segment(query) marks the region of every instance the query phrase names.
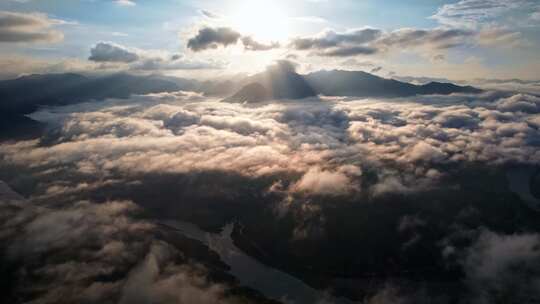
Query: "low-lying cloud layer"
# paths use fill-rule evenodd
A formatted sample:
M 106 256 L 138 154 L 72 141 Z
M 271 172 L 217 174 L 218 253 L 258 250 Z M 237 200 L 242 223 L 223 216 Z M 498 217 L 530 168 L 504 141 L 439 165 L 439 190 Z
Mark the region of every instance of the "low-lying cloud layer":
M 247 184 L 230 182 L 243 191 L 258 191 L 259 183 L 266 185 L 258 197 L 267 201 L 275 219 L 294 213 L 294 227 L 290 236 L 291 243 L 325 239 L 329 217 L 324 210 L 327 203 L 338 209 L 341 201 L 366 200 L 394 195 L 410 195 L 436 189 L 457 187 L 445 178 L 464 168 L 472 165 L 494 168 L 512 164 L 533 165 L 540 163 L 540 98 L 532 95 L 489 92 L 479 95 L 427 96 L 390 100 L 335 98 L 265 103 L 256 105 L 226 103 L 189 92 L 174 92 L 132 97 L 128 100 L 111 100 L 42 110 L 32 116 L 50 124 L 51 130 L 40 140 L 5 143 L 0 146 L 0 162 L 5 170 L 23 170 L 33 178 L 31 200 L 47 205 L 68 206 L 60 210 L 53 208 L 24 208 L 20 205 L 10 205 L 6 210 L 21 210 L 7 213 L 2 235 L 10 240 L 9 251 L 13 258 L 46 256 L 51 250 L 76 251 L 73 260 L 59 264 L 52 262 L 34 271 L 46 280 L 45 302 L 53 302 L 67 292 L 76 301 L 83 299 L 107 299 L 111 295 L 127 303 L 147 297 L 181 303 L 195 299 L 207 299 L 209 303 L 223 296 L 223 286 L 210 284 L 191 266 L 173 262 L 174 249 L 152 238 L 153 226 L 132 216 L 135 206 L 130 202 L 115 201 L 97 205 L 86 201 L 73 204 L 89 194 L 97 195 L 103 190 L 142 184 L 145 176 L 213 174 L 219 172 L 242 177 Z M 508 236 L 487 231 L 483 234 L 478 232 L 469 249 L 458 253 L 450 240 L 442 241 L 441 255 L 453 257 L 466 273 L 466 283 L 476 298 L 483 298 L 485 289 L 503 292 L 509 277 L 525 282 L 522 272 L 511 266 L 522 262 L 537 264 L 536 234 Z M 403 251 L 422 242 L 421 230 L 429 225 L 421 216 L 404 216 L 396 226 L 396 231 L 408 238 L 402 245 Z M 234 201 L 237 192 L 208 183 L 201 177 L 188 178 L 192 193 L 218 193 L 222 199 Z M 83 283 L 118 272 L 124 273 L 121 280 L 84 285 Z M 386 289 L 376 297 L 401 299 Z M 513 289 L 526 291 L 536 297 L 533 289 Z M 86 256 L 92 256 L 95 262 L 90 263 Z M 538 280 L 537 272 L 531 278 Z
M 98 204 L 83 200 L 61 209 L 35 206 L 26 201 L 10 198 L 3 195 L 0 199 L 0 215 L 2 219 L 0 238 L 6 251 L 3 263 L 22 266 L 15 271 L 3 273 L 4 278 L 17 283 L 14 295 L 17 299 L 35 300 L 39 303 L 144 303 L 150 301 L 162 303 L 236 303 L 236 298 L 225 295 L 226 285 L 209 283 L 205 267 L 189 260 L 185 254 L 166 241 L 158 239 L 157 226 L 137 217 L 141 210 L 130 201 L 114 201 Z M 10 295 L 4 294 L 2 298 L 10 300 Z
M 1 145 L 0 150 L 4 160 L 17 164 L 32 164 L 36 167 L 73 163 L 81 170 L 105 174 L 112 169 L 146 172 L 182 172 L 217 169 L 234 171 L 243 175 L 261 175 L 282 172 L 306 173 L 314 165 L 335 171 L 342 165 L 381 165 L 384 161 L 405 169 L 404 174 L 421 177 L 441 164 L 475 162 L 502 164 L 511 162 L 536 163 L 540 160 L 538 148 L 539 136 L 536 122 L 540 107 L 540 98 L 531 95 L 521 94 L 499 97 L 489 92 L 480 97 L 452 95 L 447 97 L 437 96 L 420 97 L 418 103 L 407 100 L 312 101 L 270 104 L 254 107 L 211 101 L 199 101 L 203 98 L 196 94 L 178 92 L 135 97 L 128 103 L 117 101 L 101 104 L 103 108 L 68 107 L 47 115 L 63 121 L 58 140 L 53 145 L 42 146 L 35 142 Z

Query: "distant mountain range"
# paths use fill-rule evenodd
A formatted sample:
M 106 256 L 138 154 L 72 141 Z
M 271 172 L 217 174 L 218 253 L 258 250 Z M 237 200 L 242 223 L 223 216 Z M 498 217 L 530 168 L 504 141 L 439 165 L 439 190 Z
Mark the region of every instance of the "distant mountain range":
M 422 85 L 417 85 L 399 81 L 392 79 L 386 79 L 361 71 L 350 71 L 335 70 L 331 71 L 321 71 L 312 73 L 305 76 L 308 82 L 312 86 L 321 94 L 331 96 L 381 97 L 404 97 L 418 95 L 426 95 L 433 94 L 446 95 L 454 93 L 480 93 L 482 90 L 469 86 L 460 86 L 450 83 L 432 82 Z
M 76 74 L 69 73 L 63 74 L 31 75 L 0 82 L 0 140 L 12 138 L 22 139 L 35 137 L 43 126 L 39 123 L 24 116 L 35 111 L 41 106 L 65 105 L 95 100 L 101 100 L 109 98 L 127 98 L 133 94 L 144 94 L 177 91 L 183 89 L 180 85 L 169 80 L 148 76 L 137 76 L 125 74 L 118 74 L 100 77 L 87 77 Z
M 265 72 L 249 78 L 250 83 L 241 88 L 237 93 L 226 99 L 226 101 L 255 102 L 276 99 L 296 99 L 316 96 L 320 94 L 328 96 L 380 97 L 405 97 L 409 96 L 435 94 L 446 95 L 454 93 L 480 93 L 482 90 L 469 86 L 459 86 L 451 83 L 433 82 L 422 85 L 417 85 L 390 79 L 383 78 L 361 71 L 346 71 L 338 70 L 314 72 L 303 76 L 287 68 L 277 71 L 273 70 Z
M 296 73 L 294 67 L 287 62 L 280 62 L 261 73 L 247 77 L 221 81 L 201 81 L 190 79 L 153 75 L 147 76 L 139 76 L 124 73 L 104 76 L 89 77 L 71 73 L 61 74 L 31 75 L 11 80 L 0 81 L 0 140 L 13 137 L 33 136 L 38 123 L 24 116 L 35 111 L 41 106 L 65 105 L 109 98 L 127 98 L 131 95 L 179 91 L 179 90 L 200 92 L 208 96 L 229 96 L 223 101 L 234 102 L 257 102 L 276 99 L 300 99 L 320 95 L 370 97 L 401 97 L 427 94 L 478 93 L 482 91 L 471 86 L 459 86 L 449 83 L 432 82 L 424 85 L 416 85 L 391 79 L 385 79 L 368 73 L 357 71 L 321 71 L 303 75 Z

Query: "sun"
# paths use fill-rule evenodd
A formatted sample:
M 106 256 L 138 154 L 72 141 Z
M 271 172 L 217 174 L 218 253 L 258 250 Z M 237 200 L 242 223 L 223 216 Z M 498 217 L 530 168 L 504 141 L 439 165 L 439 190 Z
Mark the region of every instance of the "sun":
M 287 39 L 289 34 L 289 18 L 285 12 L 285 10 L 272 0 L 262 0 L 258 1 L 250 0 L 242 0 L 233 9 L 231 16 L 231 22 L 234 27 L 244 35 L 252 36 L 254 38 L 265 42 L 278 41 L 283 41 Z

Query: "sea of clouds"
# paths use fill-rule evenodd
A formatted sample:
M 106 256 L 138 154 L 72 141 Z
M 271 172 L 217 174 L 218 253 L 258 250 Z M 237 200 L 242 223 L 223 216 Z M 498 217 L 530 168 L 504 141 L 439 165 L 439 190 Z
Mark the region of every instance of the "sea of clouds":
M 111 201 L 99 205 L 82 199 L 81 193 L 98 193 L 105 187 L 122 187 L 129 183 L 144 182 L 139 177 L 151 174 L 190 174 L 200 172 L 230 172 L 248 180 L 266 178 L 271 181 L 265 191 L 280 199 L 273 206 L 277 218 L 289 212 L 298 212 L 293 238 L 301 239 L 322 233 L 325 219 L 317 205 L 308 203 L 312 197 L 380 197 L 388 194 L 420 192 L 439 187 L 449 187 L 444 180 L 449 171 L 469 166 L 539 165 L 540 161 L 540 98 L 529 94 L 512 94 L 489 91 L 480 95 L 425 96 L 387 100 L 320 97 L 298 101 L 285 101 L 254 104 L 225 103 L 190 92 L 164 93 L 133 97 L 127 100 L 114 100 L 43 109 L 33 114 L 33 118 L 48 124 L 48 129 L 41 139 L 0 144 L 0 165 L 9 184 L 24 185 L 30 176 L 32 190 L 24 194 L 29 200 L 3 199 L 0 205 L 2 220 L 0 237 L 5 241 L 9 259 L 27 266 L 31 279 L 18 272 L 20 283 L 37 277 L 39 283 L 27 285 L 31 292 L 43 292 L 38 303 L 53 303 L 63 296 L 76 301 L 105 303 L 103 299 L 115 299 L 123 303 L 135 303 L 146 298 L 160 299 L 166 303 L 212 303 L 223 297 L 225 287 L 205 282 L 204 271 L 188 263 L 180 263 L 174 256 L 180 254 L 170 245 L 153 238 L 154 225 L 131 215 L 140 208 L 130 201 Z M 488 301 L 490 294 L 485 290 L 505 290 L 505 282 L 513 280 L 522 296 L 540 297 L 540 241 L 537 233 L 502 235 L 486 230 L 478 231 L 477 241 L 464 253 L 462 258 L 468 284 L 479 302 Z M 118 280 L 96 283 L 96 277 L 124 272 Z M 395 297 L 387 289 L 372 301 Z M 376 178 L 366 179 L 366 172 L 374 173 Z M 530 269 L 527 276 L 521 275 L 520 269 Z

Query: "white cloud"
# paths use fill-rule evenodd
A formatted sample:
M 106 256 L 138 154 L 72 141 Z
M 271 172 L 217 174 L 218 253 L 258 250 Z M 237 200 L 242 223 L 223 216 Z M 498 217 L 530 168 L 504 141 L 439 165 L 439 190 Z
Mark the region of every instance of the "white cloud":
M 436 20 L 441 24 L 450 26 L 476 28 L 489 23 L 503 25 L 509 22 L 513 19 L 519 19 L 520 14 L 528 13 L 532 10 L 538 9 L 539 5 L 537 1 L 533 0 L 516 0 L 512 1 L 504 0 L 462 0 L 455 3 L 443 5 L 431 18 Z
M 350 193 L 354 188 L 352 182 L 347 175 L 341 172 L 333 172 L 321 170 L 320 168 L 312 168 L 307 171 L 298 182 L 293 185 L 291 190 L 295 192 L 315 194 L 316 195 L 342 195 Z
M 114 0 L 115 3 L 120 6 L 128 6 L 126 7 L 135 6 L 136 4 L 136 2 L 131 0 Z
M 501 235 L 490 231 L 482 231 L 476 242 L 467 250 L 463 265 L 467 275 L 467 281 L 479 303 L 493 303 L 510 296 L 517 303 L 523 303 L 540 296 L 540 237 L 536 234 Z

